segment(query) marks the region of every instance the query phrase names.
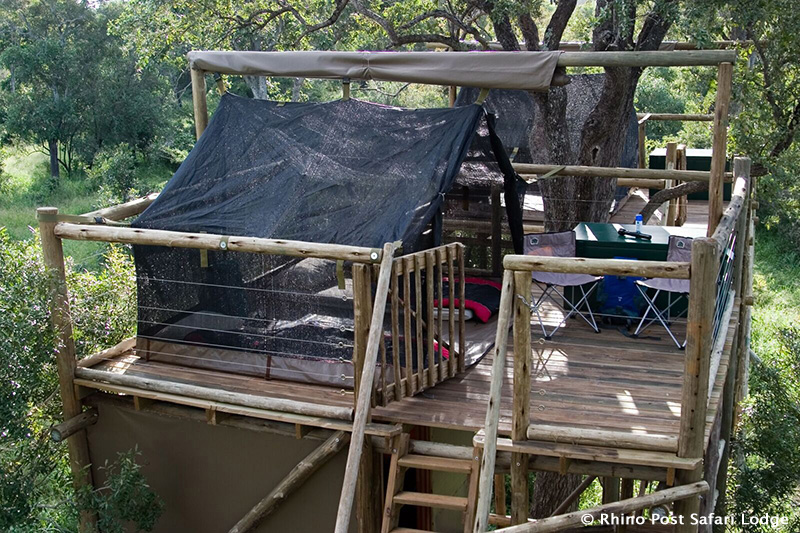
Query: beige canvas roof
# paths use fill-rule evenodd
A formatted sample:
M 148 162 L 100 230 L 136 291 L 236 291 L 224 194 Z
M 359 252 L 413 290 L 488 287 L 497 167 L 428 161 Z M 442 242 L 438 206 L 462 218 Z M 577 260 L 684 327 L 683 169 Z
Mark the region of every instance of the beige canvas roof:
M 193 51 L 188 54 L 190 65 L 195 69 L 226 74 L 339 79 L 397 81 L 430 84 L 544 91 L 549 88 L 561 52 L 507 52 L 485 51 L 450 53 L 422 52 L 345 52 L 323 51 L 259 52 L 251 51 Z

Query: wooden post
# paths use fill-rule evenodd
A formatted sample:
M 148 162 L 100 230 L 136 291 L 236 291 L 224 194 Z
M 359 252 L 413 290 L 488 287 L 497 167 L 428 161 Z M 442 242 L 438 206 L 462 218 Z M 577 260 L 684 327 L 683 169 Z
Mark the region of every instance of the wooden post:
M 96 423 L 98 418 L 98 412 L 96 408 L 92 407 L 76 416 L 56 425 L 52 426 L 50 432 L 51 439 L 55 442 L 61 442 L 69 437 L 78 431 L 85 429 L 87 427 Z
M 716 290 L 719 261 L 719 252 L 716 240 L 709 238 L 696 238 L 693 242 L 691 264 L 691 279 L 687 326 L 687 343 L 685 353 L 684 381 L 682 390 L 680 427 L 677 456 L 688 458 L 700 458 L 704 456 L 705 435 L 710 363 L 712 344 L 713 319 L 716 300 Z M 685 524 L 676 526 L 676 531 L 681 532 L 696 531 L 697 526 L 692 526 L 688 518 L 691 514 L 699 512 L 699 498 L 691 498 L 676 504 L 675 513 L 686 517 Z M 682 485 L 698 481 L 703 477 L 702 467 L 694 470 L 680 470 L 677 474 L 677 484 Z
M 581 483 L 553 512 L 550 516 L 553 517 L 563 514 L 585 491 L 594 481 L 597 477 L 593 475 L 588 475 Z M 632 482 L 632 480 L 625 480 Z
M 480 471 L 478 498 L 474 528 L 474 533 L 483 533 L 487 530 L 491 496 L 491 489 L 495 472 L 498 423 L 499 419 L 502 386 L 505 375 L 505 365 L 507 346 L 509 322 L 513 307 L 514 289 L 514 276 L 512 271 L 505 269 L 503 276 L 501 297 L 498 316 L 496 337 L 493 356 L 490 390 L 485 422 L 485 442 Z
M 192 88 L 194 118 L 196 133 L 196 138 L 199 139 L 208 124 L 207 95 L 207 90 L 204 70 L 190 69 Z
M 352 266 L 353 286 L 354 324 L 353 368 L 354 396 L 358 398 L 358 392 L 360 385 L 360 377 L 363 369 L 372 312 L 371 268 L 363 264 L 355 264 Z
M 358 533 L 376 533 L 380 531 L 383 511 L 382 489 L 383 485 L 383 454 L 376 450 L 368 438 L 364 444 L 358 478 L 356 497 L 357 529 Z
M 361 385 L 357 398 L 352 435 L 337 516 L 335 533 L 344 533 L 348 531 L 356 489 L 356 485 L 364 444 L 365 428 L 370 417 L 372 388 L 379 345 L 382 340 L 383 332 L 383 323 L 394 255 L 394 244 L 386 243 L 383 249 L 383 256 L 381 261 L 363 369 L 360 381 Z
M 349 435 L 340 431 L 335 433 L 296 465 L 267 496 L 260 501 L 230 529 L 229 533 L 244 533 L 253 530 L 265 517 L 276 509 L 292 493 L 341 450 L 349 440 Z
M 56 359 L 60 394 L 62 402 L 62 412 L 64 421 L 69 421 L 82 413 L 82 406 L 74 385 L 74 377 L 77 364 L 70 311 L 62 242 L 54 233 L 56 223 L 51 217 L 58 215 L 58 209 L 50 207 L 37 208 L 37 217 L 41 217 L 39 225 L 44 262 L 51 280 L 50 320 L 57 333 Z M 78 429 L 67 440 L 70 466 L 73 478 L 73 484 L 76 490 L 92 484 L 92 478 L 88 442 L 85 429 Z M 95 519 L 93 514 L 81 513 L 81 531 L 93 530 Z
M 642 169 L 647 168 L 646 142 L 646 118 L 638 123 L 638 168 Z
M 718 74 L 715 113 L 713 124 L 713 135 L 711 173 L 709 188 L 709 197 L 708 236 L 712 236 L 722 214 L 723 192 L 723 177 L 726 161 L 728 116 L 731 94 L 733 63 L 721 63 L 718 68 Z
M 676 170 L 678 157 L 677 147 L 677 143 L 673 142 L 668 142 L 666 150 L 666 168 L 669 170 Z M 678 199 L 673 199 L 668 202 L 665 215 L 666 226 L 672 226 L 676 225 L 678 214 Z M 677 184 L 672 180 L 667 180 L 665 186 L 667 189 Z
M 514 323 L 513 327 L 514 355 L 512 424 L 512 440 L 527 440 L 527 427 L 530 423 L 531 357 L 531 311 L 530 307 L 532 278 L 530 272 L 518 271 L 514 273 Z M 529 510 L 528 469 L 528 454 L 513 452 L 511 459 L 511 524 L 519 524 L 527 522 Z
M 502 269 L 502 254 L 501 250 L 502 230 L 502 218 L 501 197 L 500 188 L 496 186 L 491 189 L 491 268 L 493 276 L 499 276 Z

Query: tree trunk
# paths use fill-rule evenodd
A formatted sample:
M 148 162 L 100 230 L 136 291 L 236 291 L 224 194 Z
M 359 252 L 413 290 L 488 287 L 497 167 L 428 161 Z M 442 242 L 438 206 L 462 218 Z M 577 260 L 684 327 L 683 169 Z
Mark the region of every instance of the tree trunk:
M 268 99 L 267 81 L 266 77 L 262 76 L 244 76 L 245 81 L 253 94 L 255 99 Z
M 53 180 L 58 180 L 60 177 L 60 168 L 58 154 L 58 140 L 54 139 L 50 139 L 48 142 L 48 148 L 50 163 L 50 175 Z
M 573 146 L 569 136 L 567 109 L 568 100 L 566 87 L 551 88 L 547 93 L 533 93 L 536 111 L 532 126 L 530 144 L 533 163 L 564 165 L 582 165 L 606 167 L 619 166 L 628 126 L 628 119 L 633 108 L 633 97 L 639 73 L 629 68 L 606 69 L 606 71 L 603 91 L 597 103 L 583 125 L 579 146 Z M 546 231 L 559 231 L 570 230 L 579 222 L 608 222 L 616 184 L 616 179 L 583 177 L 560 177 L 539 182 L 543 198 Z
M 558 507 L 582 482 L 582 476 L 573 474 L 563 475 L 553 472 L 537 472 L 534 484 L 533 493 L 533 498 L 530 511 L 531 518 L 540 519 L 549 517 Z M 577 501 L 565 512 L 571 512 L 577 510 L 578 501 Z

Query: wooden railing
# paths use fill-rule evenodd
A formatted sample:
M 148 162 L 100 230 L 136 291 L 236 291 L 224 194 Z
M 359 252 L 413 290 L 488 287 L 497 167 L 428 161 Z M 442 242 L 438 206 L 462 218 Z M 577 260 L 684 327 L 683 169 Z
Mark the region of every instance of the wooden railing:
M 490 397 L 483 436 L 484 448 L 475 531 L 486 531 L 494 468 L 502 380 L 506 373 L 505 346 L 508 329 L 513 320 L 514 360 L 511 442 L 531 439 L 652 451 L 669 454 L 679 462 L 686 459 L 674 477 L 678 484 L 694 483 L 703 478 L 702 469 L 696 467 L 705 452 L 705 434 L 710 390 L 715 386 L 725 386 L 722 414 L 729 431 L 737 363 L 742 365 L 742 348 L 732 349 L 725 384 L 715 383 L 714 378 L 722 350 L 732 317 L 744 320 L 746 299 L 732 297 L 749 292 L 745 249 L 751 242 L 751 209 L 747 208 L 751 186 L 749 176 L 749 159 L 737 157 L 734 167 L 735 183 L 731 202 L 716 223 L 713 236 L 693 239 L 691 262 L 667 262 L 603 259 L 541 257 L 509 255 L 504 258 L 504 275 L 490 390 Z M 690 279 L 687 325 L 687 339 L 681 405 L 680 431 L 677 437 L 665 435 L 642 435 L 602 430 L 575 429 L 530 425 L 531 363 L 531 311 L 526 302 L 530 297 L 532 271 L 579 274 L 637 276 L 652 278 Z M 524 453 L 512 453 L 510 474 L 513 493 L 511 519 L 515 523 L 523 523 L 527 518 L 528 487 L 527 482 L 528 461 Z M 699 499 L 691 498 L 676 504 L 676 513 L 689 514 L 698 512 Z M 725 275 L 725 284 L 719 283 L 722 253 L 730 269 Z M 741 307 L 734 309 L 734 301 L 743 303 Z M 714 337 L 715 317 L 718 334 Z
M 375 402 L 385 405 L 392 401 L 415 395 L 463 371 L 465 367 L 465 285 L 464 246 L 458 242 L 394 258 L 391 273 L 388 308 L 384 330 L 388 331 L 380 341 L 379 372 L 375 385 Z M 371 309 L 372 280 L 374 272 L 366 265 L 354 265 L 353 275 L 356 337 L 354 357 L 357 376 L 361 367 L 361 349 L 368 325 L 361 317 L 369 314 L 360 310 Z

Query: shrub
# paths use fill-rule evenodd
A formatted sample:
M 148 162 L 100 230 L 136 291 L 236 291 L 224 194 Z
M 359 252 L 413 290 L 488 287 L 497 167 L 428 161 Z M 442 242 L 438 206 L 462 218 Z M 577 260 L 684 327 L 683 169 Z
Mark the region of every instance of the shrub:
M 127 201 L 136 195 L 137 184 L 136 173 L 136 157 L 132 148 L 127 143 L 122 143 L 112 148 L 102 150 L 96 154 L 91 167 L 88 171 L 89 177 L 103 188 L 108 199 L 116 202 Z
M 122 523 L 131 521 L 137 529 L 151 530 L 162 507 L 136 466 L 134 451 L 107 468 L 111 474 L 107 485 L 76 500 L 72 492 L 66 445 L 52 443 L 46 430 L 60 419 L 61 406 L 58 394 L 55 354 L 57 339 L 49 323 L 49 274 L 42 263 L 40 242 L 36 239 L 20 241 L 12 240 L 5 229 L 0 228 L 0 531 L 9 532 L 76 531 L 79 510 L 87 508 L 97 510 L 104 531 L 122 531 Z M 78 356 L 85 356 L 132 334 L 134 323 L 134 279 L 131 260 L 123 248 L 112 247 L 105 254 L 101 273 L 76 271 L 70 262 L 66 265 Z

